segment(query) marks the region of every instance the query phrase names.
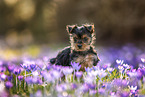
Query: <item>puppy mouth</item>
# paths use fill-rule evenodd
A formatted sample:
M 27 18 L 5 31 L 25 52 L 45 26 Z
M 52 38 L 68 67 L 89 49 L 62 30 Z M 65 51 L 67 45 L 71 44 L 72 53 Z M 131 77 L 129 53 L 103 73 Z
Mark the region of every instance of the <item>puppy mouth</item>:
M 82 44 L 78 44 L 75 46 L 75 50 L 78 51 L 85 51 L 84 45 Z
M 76 51 L 84 51 L 88 50 L 90 46 L 84 43 L 73 43 L 72 45 L 72 49 Z

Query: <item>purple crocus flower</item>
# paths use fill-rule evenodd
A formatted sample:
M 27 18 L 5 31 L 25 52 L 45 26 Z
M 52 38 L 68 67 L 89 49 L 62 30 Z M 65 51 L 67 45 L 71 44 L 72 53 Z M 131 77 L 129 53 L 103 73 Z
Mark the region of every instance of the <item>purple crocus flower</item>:
M 145 58 L 141 58 L 141 60 L 144 64 L 145 62 Z
M 102 88 L 105 88 L 105 84 L 102 84 Z
M 130 91 L 130 95 L 134 95 L 136 97 L 138 95 L 137 92 L 137 86 L 130 86 L 132 87 L 129 86 Z
M 102 78 L 108 75 L 103 69 L 101 69 L 99 75 L 98 73 L 99 78 Z
M 37 69 L 37 65 L 35 64 L 30 64 L 30 67 L 32 71 L 35 71 Z
M 117 97 L 115 92 L 111 92 L 110 95 L 112 97 Z
M 5 72 L 6 71 L 6 67 L 0 66 L 0 72 Z
M 129 97 L 129 93 L 125 91 L 119 93 L 119 97 Z
M 97 93 L 97 90 L 90 90 L 89 93 L 89 95 L 93 96 L 94 95 Z
M 26 69 L 27 72 L 30 72 L 31 70 L 30 64 L 31 65 L 32 64 L 36 64 L 32 61 L 26 60 L 25 59 L 23 64 L 20 64 L 21 67 L 25 69 Z
M 12 74 L 11 76 L 7 76 L 8 81 L 11 81 L 13 78 Z
M 21 67 L 25 69 L 28 69 L 28 64 L 24 63 L 19 65 L 21 66 Z
M 96 86 L 96 84 L 94 84 L 90 83 L 92 84 L 87 84 L 89 88 L 90 89 L 95 90 Z
M 128 80 L 122 79 L 124 80 L 118 79 L 114 79 L 114 80 L 113 84 L 117 86 L 118 87 L 124 88 L 128 86 L 129 82 Z
M 100 70 L 100 66 L 98 64 L 97 66 L 93 66 L 93 68 L 96 72 L 96 70 Z
M 120 87 L 121 85 L 121 79 L 114 79 L 113 82 L 113 84 Z
M 36 77 L 32 77 L 30 80 L 30 85 L 31 83 L 36 84 L 42 84 L 43 83 L 42 80 Z
M 38 80 L 38 78 L 36 77 L 32 77 L 32 82 L 33 84 L 37 84 Z
M 124 67 L 120 65 L 119 64 L 118 69 L 122 72 L 124 69 Z
M 87 72 L 91 72 L 92 70 L 92 68 L 88 67 L 86 68 L 85 66 L 85 71 Z
M 56 91 L 59 92 L 63 92 L 64 91 L 62 87 L 59 85 L 56 86 Z
M 63 67 L 62 70 L 63 74 L 66 75 L 72 74 L 73 70 L 73 68 L 67 67 Z
M 109 71 L 111 74 L 114 70 L 115 69 L 110 67 L 106 69 L 108 70 L 106 71 Z
M 68 84 L 64 83 L 60 85 L 65 92 L 67 90 L 71 88 L 70 87 Z
M 48 71 L 52 68 L 49 64 L 46 68 Z
M 13 72 L 13 71 L 15 67 L 14 65 L 8 65 L 8 70 L 9 72 Z
M 127 74 L 128 76 L 132 78 L 136 78 L 138 76 L 138 72 L 137 74 L 136 70 L 132 70 L 132 72 L 128 71 Z
M 83 84 L 80 88 L 83 93 L 85 93 L 89 91 L 89 88 L 87 84 Z
M 76 70 L 78 71 L 79 69 L 80 71 L 81 65 L 78 64 L 80 63 L 72 62 L 71 61 L 71 66 Z
M 84 81 L 85 83 L 89 83 L 90 84 L 94 82 L 95 78 L 96 77 L 92 76 L 86 75 L 88 76 L 84 76 Z
M 143 81 L 145 84 L 145 77 L 143 77 Z
M 141 74 L 145 75 L 145 67 L 141 68 L 139 67 L 137 71 L 138 72 L 143 73 Z
M 32 84 L 32 77 L 28 76 L 28 78 L 27 76 L 25 80 L 28 84 Z
M 143 73 L 141 69 L 138 69 L 137 72 L 137 77 L 139 81 L 143 76 L 144 74 L 143 75 L 144 71 Z
M 145 66 L 143 69 L 142 67 L 142 72 L 144 75 L 145 77 Z
M 57 71 L 58 70 L 54 70 L 50 72 L 52 73 L 51 74 L 53 78 L 58 80 L 61 76 L 61 72 Z
M 54 70 L 61 71 L 62 67 L 63 66 L 55 65 L 56 64 L 52 65 L 52 67 Z
M 136 69 L 131 69 L 131 72 L 136 72 Z
M 64 84 L 57 85 L 56 88 L 57 92 L 62 92 L 67 90 L 71 88 L 70 87 L 69 85 L 64 83 Z
M 95 78 L 100 72 L 100 70 L 95 70 L 97 71 L 92 70 L 92 71 L 87 73 L 88 76 L 93 77 Z
M 98 91 L 99 94 L 104 95 L 105 91 L 106 90 L 102 88 L 101 87 Z
M 71 86 L 72 90 L 77 88 L 78 87 L 77 84 L 73 83 L 71 83 Z
M 44 77 L 45 75 L 46 77 L 48 73 L 45 69 L 44 71 L 40 71 L 40 74 Z
M 0 79 L 3 81 L 5 81 L 7 77 L 7 75 L 6 75 L 2 73 L 1 75 L 0 73 Z
M 76 72 L 76 76 L 77 78 L 81 78 L 83 74 L 83 72 L 81 70 L 80 72 Z
M 132 86 L 138 86 L 139 88 L 140 84 L 138 84 L 139 80 L 136 78 L 132 78 L 129 82 L 129 84 L 127 85 Z
M 9 81 L 8 80 L 5 84 L 6 88 L 9 89 L 13 87 L 13 84 Z
M 116 60 L 116 63 L 120 65 L 122 65 L 124 61 L 125 60 Z
M 21 73 L 21 69 L 17 68 L 16 67 L 13 71 L 13 72 L 15 75 L 19 75 Z
M 34 97 L 43 97 L 41 90 L 39 90 L 35 93 Z
M 107 82 L 109 83 L 105 83 L 105 89 L 109 90 L 113 88 L 115 86 L 111 83 L 113 82 Z
M 103 70 L 106 70 L 108 67 L 108 65 L 104 65 L 102 66 Z
M 130 66 L 127 64 L 123 64 L 123 67 L 126 69 L 130 69 Z
M 41 79 L 38 78 L 37 81 L 38 84 L 42 84 L 43 83 Z
M 22 81 L 23 80 L 23 76 L 21 75 L 19 75 L 18 78 L 19 81 Z
M 47 82 L 54 82 L 54 77 L 53 79 L 52 74 L 46 71 L 42 71 L 44 72 L 41 72 L 41 74 Z
M 129 82 L 128 80 L 123 79 L 121 83 L 122 88 L 124 88 L 128 86 Z

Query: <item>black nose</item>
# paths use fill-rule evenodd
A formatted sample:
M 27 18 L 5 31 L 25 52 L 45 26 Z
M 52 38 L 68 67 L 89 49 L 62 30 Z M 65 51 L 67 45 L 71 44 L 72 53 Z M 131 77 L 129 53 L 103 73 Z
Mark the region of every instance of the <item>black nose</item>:
M 79 48 L 83 47 L 82 46 L 80 43 L 78 46 L 77 44 L 78 48 Z

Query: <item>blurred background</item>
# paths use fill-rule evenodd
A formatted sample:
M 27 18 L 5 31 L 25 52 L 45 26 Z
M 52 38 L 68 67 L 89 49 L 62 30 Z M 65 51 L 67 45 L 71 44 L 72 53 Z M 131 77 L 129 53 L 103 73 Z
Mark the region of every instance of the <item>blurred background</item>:
M 56 50 L 64 47 L 69 45 L 69 37 L 66 31 L 66 25 L 76 24 L 80 25 L 86 23 L 95 23 L 96 39 L 96 43 L 95 43 L 98 47 L 103 46 L 107 47 L 112 45 L 113 47 L 117 46 L 125 45 L 129 43 L 133 44 L 136 47 L 140 46 L 144 46 L 145 36 L 145 1 L 143 0 L 137 1 L 139 0 L 0 0 L 0 54 L 2 58 L 12 58 L 13 54 L 21 55 L 21 52 L 25 52 L 25 55 L 30 54 L 35 56 L 43 52 L 46 52 L 52 50 Z

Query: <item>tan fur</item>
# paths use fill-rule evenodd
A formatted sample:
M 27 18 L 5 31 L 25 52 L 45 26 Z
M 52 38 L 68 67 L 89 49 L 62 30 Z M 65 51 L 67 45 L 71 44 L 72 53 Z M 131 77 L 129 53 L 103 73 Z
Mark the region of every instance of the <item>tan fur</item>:
M 91 26 L 92 28 L 91 32 L 94 33 L 94 24 L 88 25 L 90 24 L 85 24 L 84 26 L 86 27 Z
M 96 56 L 92 54 L 89 54 L 85 56 L 80 56 L 74 59 L 73 61 L 81 64 L 81 69 L 79 70 L 84 71 L 85 71 L 85 67 L 92 67 L 93 65 L 93 61 L 96 57 Z
M 67 32 L 70 33 L 71 33 L 71 31 L 77 26 L 75 25 L 67 25 L 66 28 Z M 72 30 L 69 31 L 69 27 L 73 28 L 72 29 Z
M 85 51 L 89 50 L 90 46 L 94 47 L 93 46 L 93 44 L 95 39 L 95 35 L 96 34 L 92 33 L 92 41 L 89 45 L 89 43 L 82 43 L 82 49 L 80 49 L 76 46 L 79 44 L 75 43 L 74 44 L 74 39 L 72 38 L 76 37 L 77 39 L 77 35 L 75 34 L 70 34 L 70 38 L 71 48 L 72 50 L 81 51 Z M 88 38 L 88 42 L 91 41 L 91 38 L 84 34 L 82 37 L 82 38 L 87 37 Z
M 82 38 L 87 37 L 88 37 L 86 34 L 82 36 Z

